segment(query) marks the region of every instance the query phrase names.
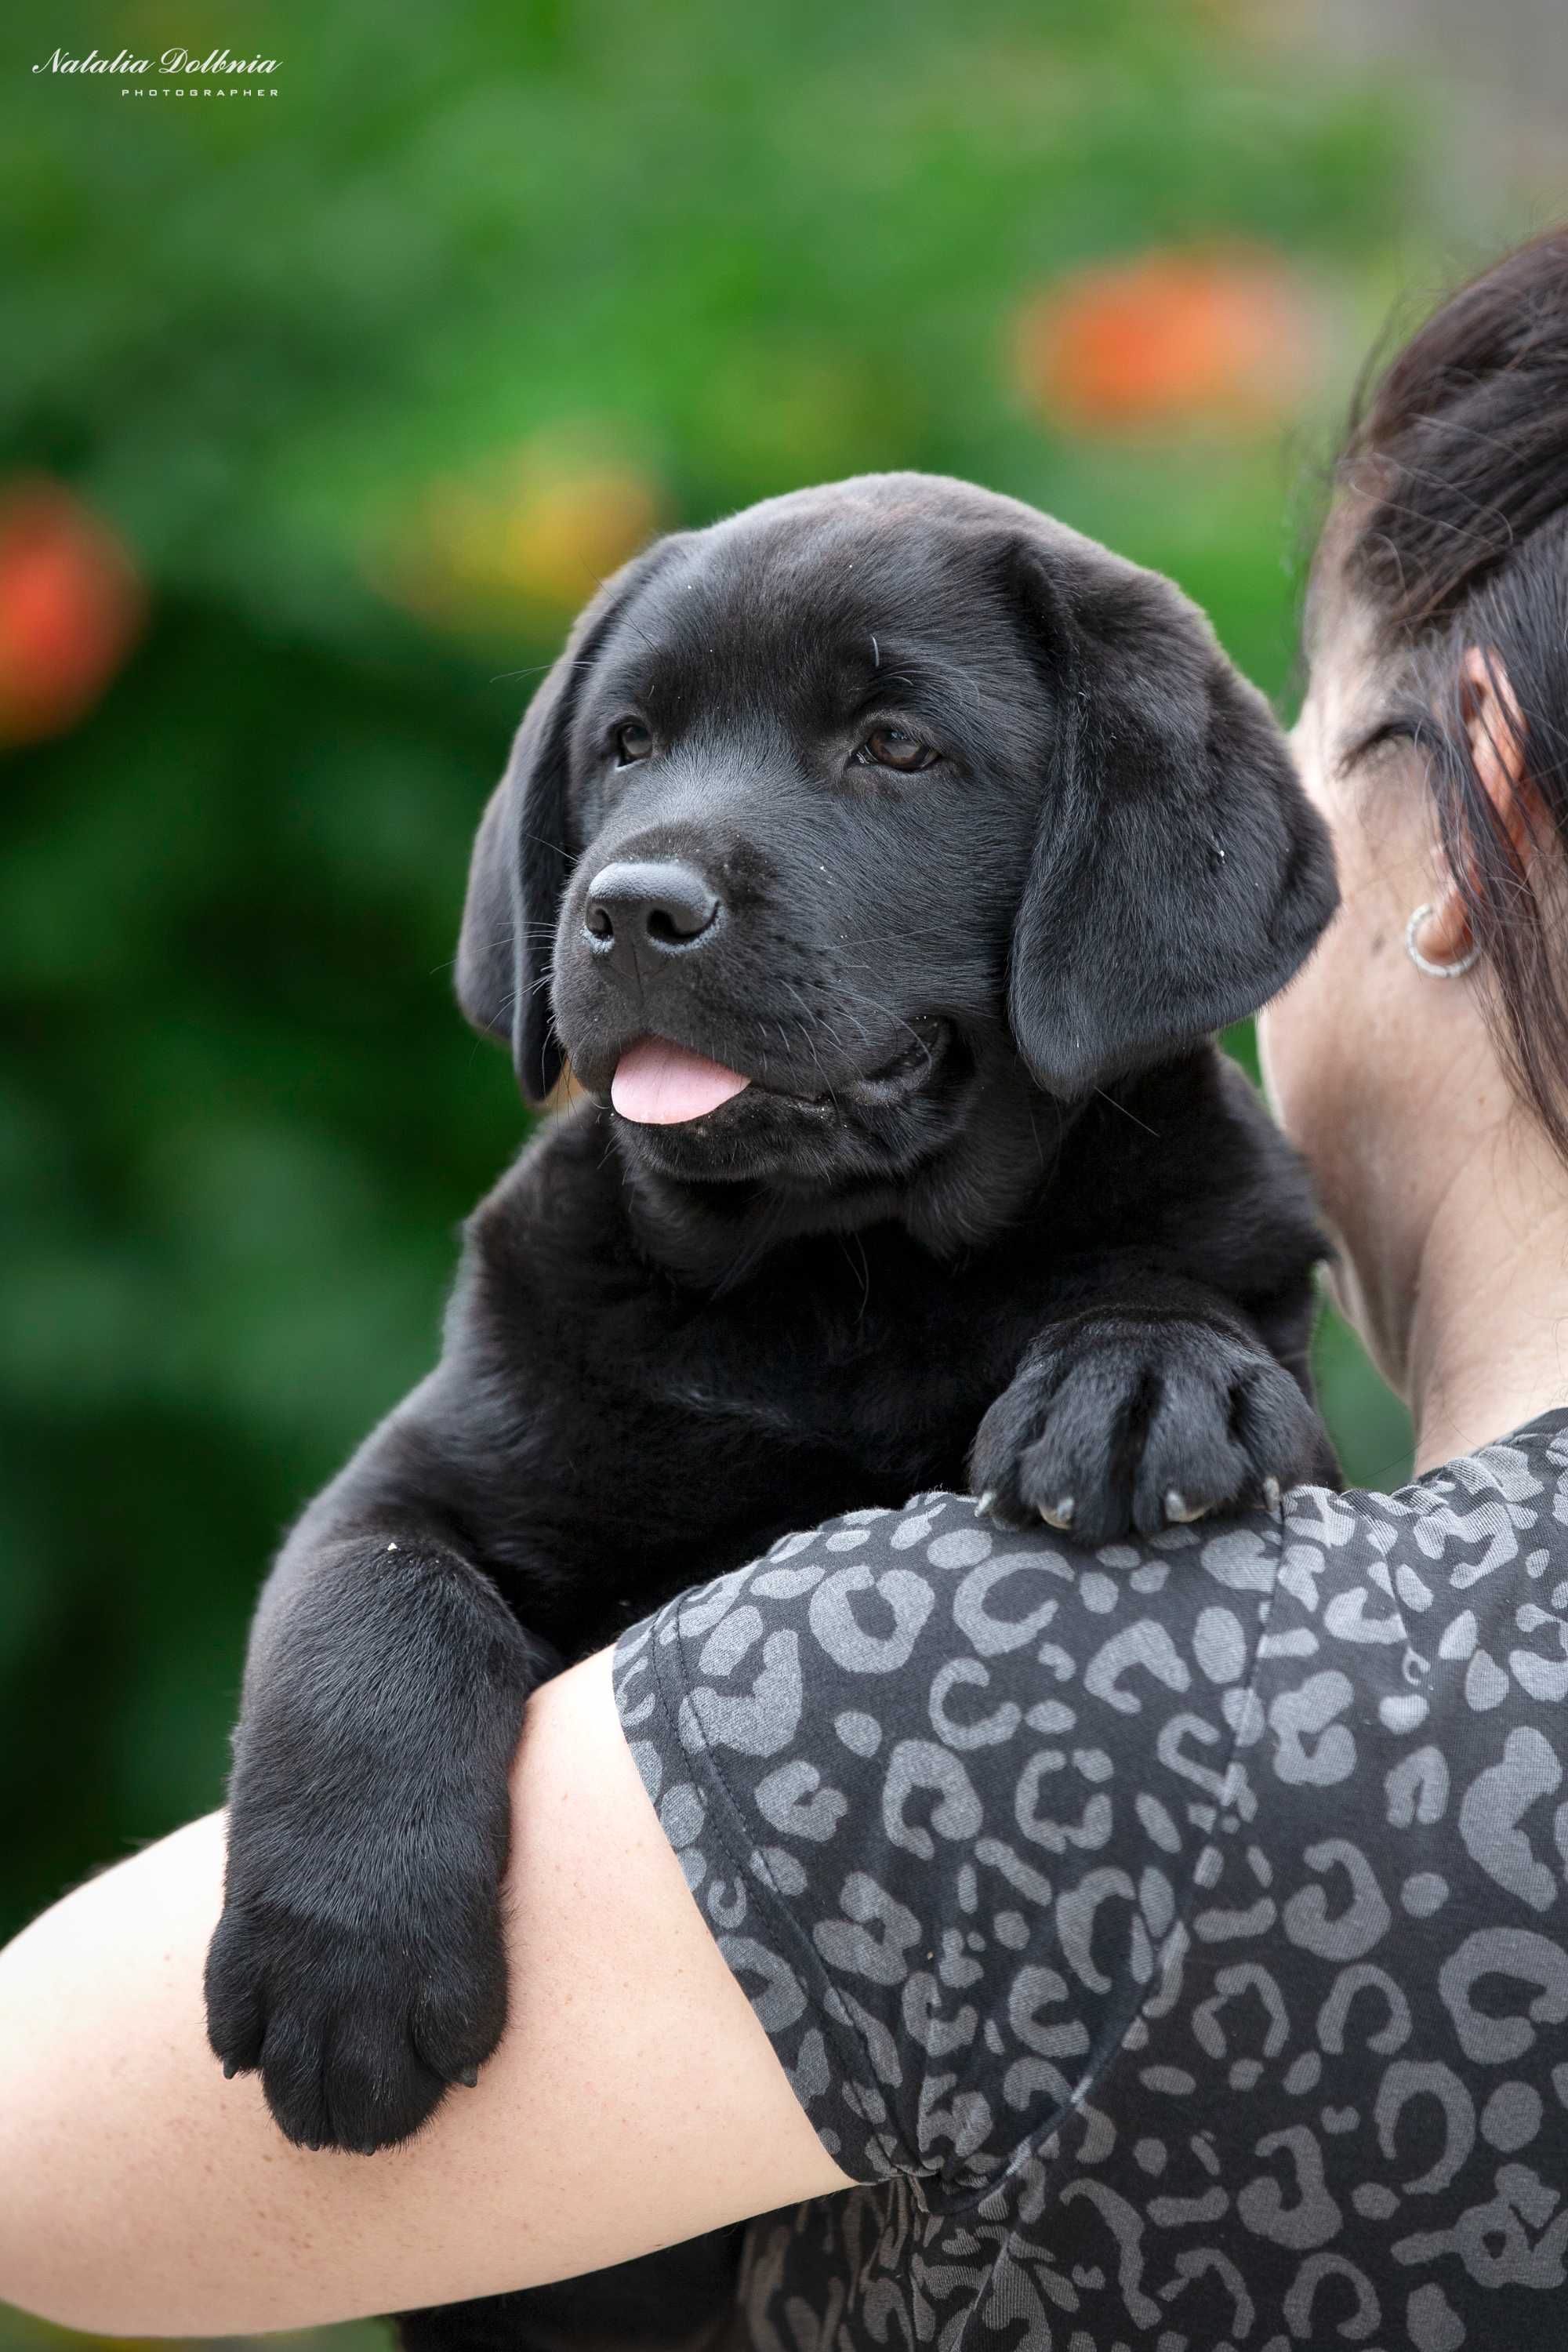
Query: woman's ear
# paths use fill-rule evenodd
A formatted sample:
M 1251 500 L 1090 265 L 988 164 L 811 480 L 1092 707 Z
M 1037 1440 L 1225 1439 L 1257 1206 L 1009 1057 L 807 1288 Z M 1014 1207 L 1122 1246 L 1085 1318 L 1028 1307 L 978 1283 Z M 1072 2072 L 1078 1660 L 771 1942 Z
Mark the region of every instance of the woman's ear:
M 1473 766 L 1523 863 L 1532 838 L 1532 814 L 1525 771 L 1526 727 L 1509 676 L 1496 649 L 1472 646 L 1465 653 L 1460 667 L 1461 704 Z
M 1526 727 L 1506 669 L 1495 647 L 1470 646 L 1460 660 L 1458 682 L 1459 704 L 1471 766 L 1489 805 L 1496 837 L 1506 841 L 1510 856 L 1521 873 L 1528 871 L 1545 818 L 1526 768 Z M 1455 874 L 1447 847 L 1435 838 L 1432 852 L 1434 877 L 1428 910 L 1422 922 L 1419 945 L 1423 953 L 1442 965 L 1459 963 L 1472 945 L 1468 896 Z M 1455 856 L 1476 863 L 1482 851 L 1472 840 L 1456 846 Z
M 1009 981 L 1010 1025 L 1026 1063 L 1046 1089 L 1069 1097 L 1169 1053 L 1258 1008 L 1286 983 L 1308 955 L 1338 904 L 1329 835 L 1300 787 L 1282 735 L 1262 698 L 1229 665 L 1202 614 L 1169 583 L 1068 535 L 1042 537 L 1015 543 L 1014 579 L 1052 714 L 1053 739 L 1033 856 L 1014 929 Z
M 480 1033 L 510 1042 L 521 1089 L 531 1104 L 542 1103 L 562 1074 L 563 1057 L 555 1038 L 549 996 L 553 936 L 561 902 L 580 844 L 574 841 L 568 789 L 572 730 L 584 683 L 612 626 L 677 542 L 670 537 L 655 542 L 604 584 L 575 623 L 562 653 L 536 692 L 517 733 L 507 768 L 484 813 L 473 852 L 456 964 L 456 992 L 463 1014 Z

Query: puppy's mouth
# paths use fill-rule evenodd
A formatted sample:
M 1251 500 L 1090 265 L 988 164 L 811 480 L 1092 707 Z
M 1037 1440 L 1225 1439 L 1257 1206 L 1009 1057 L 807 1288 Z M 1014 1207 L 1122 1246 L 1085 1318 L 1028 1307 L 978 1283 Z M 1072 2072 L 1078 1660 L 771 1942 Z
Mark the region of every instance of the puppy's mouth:
M 867 1072 L 850 1074 L 816 1093 L 795 1092 L 741 1072 L 657 1034 L 641 1036 L 620 1055 L 610 1085 L 610 1100 L 616 1113 L 632 1124 L 662 1127 L 686 1125 L 710 1117 L 744 1093 L 763 1096 L 806 1114 L 830 1118 L 847 1107 L 871 1111 L 894 1108 L 924 1087 L 942 1058 L 950 1034 L 948 1023 L 935 1016 L 921 1016 L 908 1024 L 911 1040 L 898 1054 Z

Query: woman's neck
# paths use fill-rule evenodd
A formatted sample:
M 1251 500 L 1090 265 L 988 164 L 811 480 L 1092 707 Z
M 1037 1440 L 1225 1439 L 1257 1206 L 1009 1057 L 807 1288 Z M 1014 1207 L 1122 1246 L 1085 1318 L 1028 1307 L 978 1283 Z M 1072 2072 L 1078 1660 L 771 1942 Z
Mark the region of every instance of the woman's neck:
M 1568 1403 L 1568 1173 L 1537 1127 L 1514 1107 L 1488 1118 L 1479 1103 L 1477 1125 L 1442 1187 L 1419 1248 L 1405 1349 L 1405 1390 L 1415 1423 L 1417 1473 L 1510 1433 L 1552 1407 Z

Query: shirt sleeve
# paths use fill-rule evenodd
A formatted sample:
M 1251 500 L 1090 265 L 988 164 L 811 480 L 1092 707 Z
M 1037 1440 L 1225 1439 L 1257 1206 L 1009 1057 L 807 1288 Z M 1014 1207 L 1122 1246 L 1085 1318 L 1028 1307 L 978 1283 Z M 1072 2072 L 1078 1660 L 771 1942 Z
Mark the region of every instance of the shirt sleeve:
M 976 1516 L 969 1498 L 933 1492 L 896 1511 L 861 1510 L 779 1541 L 764 1558 L 673 1602 L 621 1637 L 615 1665 L 625 1736 L 691 1890 L 827 2150 L 854 2179 L 919 2176 L 927 2205 L 969 2200 L 1090 2100 L 1097 2078 L 1159 2003 L 1161 1973 L 1218 1857 L 1211 1843 L 1230 1800 L 1236 1748 L 1258 1735 L 1254 1680 L 1281 1551 L 1279 1519 L 1262 1513 L 1088 1552 L 1047 1533 L 1005 1533 Z

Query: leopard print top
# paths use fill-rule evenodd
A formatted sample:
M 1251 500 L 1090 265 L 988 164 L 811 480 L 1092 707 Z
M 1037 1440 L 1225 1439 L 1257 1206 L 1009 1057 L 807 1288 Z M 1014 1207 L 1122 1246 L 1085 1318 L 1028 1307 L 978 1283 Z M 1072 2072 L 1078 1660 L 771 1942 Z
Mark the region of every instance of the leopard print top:
M 616 1680 L 626 1736 L 689 1885 L 825 2145 L 862 2189 L 752 2224 L 742 2279 L 742 2340 L 810 2352 L 925 2344 L 1055 2352 L 1290 2352 L 1296 2346 L 1560 2347 L 1568 2330 L 1568 1417 L 1565 1409 L 1391 1494 L 1296 1489 L 1276 1511 L 1084 1552 L 1051 1534 L 1004 1535 L 948 1493 L 845 1516 L 672 1604 L 621 1638 Z

